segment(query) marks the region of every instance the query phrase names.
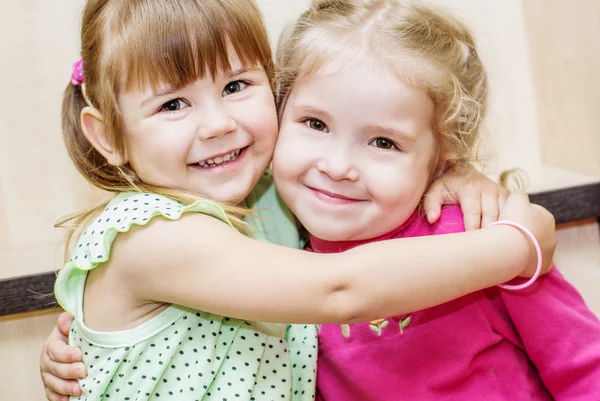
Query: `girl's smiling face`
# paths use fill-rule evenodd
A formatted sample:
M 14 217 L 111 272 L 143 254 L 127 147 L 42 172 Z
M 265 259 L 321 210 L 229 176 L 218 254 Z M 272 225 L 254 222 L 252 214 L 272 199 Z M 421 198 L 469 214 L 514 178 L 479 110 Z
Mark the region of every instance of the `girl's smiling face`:
M 421 198 L 439 164 L 439 152 L 433 128 L 434 104 L 425 92 L 405 84 L 390 70 L 369 56 L 360 55 L 345 63 L 332 62 L 323 66 L 314 76 L 297 82 L 290 94 L 280 124 L 280 131 L 273 162 L 273 172 L 278 193 L 312 235 L 325 240 L 335 241 L 369 239 L 389 232 L 406 221 L 419 205 Z
M 277 120 L 274 100 L 268 77 L 262 68 L 255 66 L 249 67 L 242 64 L 234 51 L 230 50 L 231 72 L 219 72 L 213 79 L 209 75 L 181 89 L 164 87 L 155 92 L 149 90 L 128 92 L 119 94 L 119 103 L 125 129 L 126 160 L 142 181 L 148 184 L 190 192 L 216 201 L 239 204 L 253 188 L 270 163 L 277 135 Z

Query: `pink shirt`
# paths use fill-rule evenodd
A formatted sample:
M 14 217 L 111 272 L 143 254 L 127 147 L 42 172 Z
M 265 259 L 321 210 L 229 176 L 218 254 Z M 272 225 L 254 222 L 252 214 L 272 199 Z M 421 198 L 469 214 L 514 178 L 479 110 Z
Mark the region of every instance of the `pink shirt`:
M 322 325 L 319 338 L 318 381 L 318 399 L 328 401 L 452 400 L 457 401 L 583 400 L 587 401 L 600 400 L 600 322 L 586 306 L 580 295 L 562 276 L 556 268 L 529 288 L 516 292 L 490 288 L 426 310 L 373 322 L 348 326 Z M 462 214 L 459 207 L 445 207 L 438 223 L 430 225 L 417 212 L 401 227 L 386 235 L 369 241 L 333 243 L 311 237 L 311 247 L 314 252 L 327 253 L 344 251 L 362 243 L 405 237 L 445 234 L 464 231 Z

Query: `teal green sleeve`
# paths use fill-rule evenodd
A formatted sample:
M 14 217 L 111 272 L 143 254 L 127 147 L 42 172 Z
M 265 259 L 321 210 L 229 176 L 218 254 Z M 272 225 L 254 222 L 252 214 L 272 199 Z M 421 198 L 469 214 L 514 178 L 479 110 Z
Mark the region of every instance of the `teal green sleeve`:
M 277 193 L 270 173 L 268 171 L 259 181 L 254 189 L 249 195 L 246 200 L 246 206 L 253 210 L 256 217 L 248 219 L 248 223 L 255 228 L 250 234 L 253 238 L 292 248 L 301 248 L 301 240 L 298 229 L 298 224 L 295 217 L 283 202 Z

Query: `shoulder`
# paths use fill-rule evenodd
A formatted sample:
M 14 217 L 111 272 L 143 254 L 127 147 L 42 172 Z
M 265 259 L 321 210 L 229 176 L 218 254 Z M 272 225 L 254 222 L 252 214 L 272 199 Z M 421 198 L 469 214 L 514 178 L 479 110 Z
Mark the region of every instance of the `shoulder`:
M 92 267 L 98 263 L 105 262 L 110 256 L 110 251 L 113 243 L 117 237 L 121 238 L 124 234 L 128 233 L 135 227 L 153 227 L 153 230 L 134 230 L 138 232 L 149 232 L 160 236 L 160 232 L 155 228 L 171 221 L 180 220 L 185 214 L 199 214 L 211 216 L 230 225 L 230 221 L 222 208 L 217 204 L 213 202 L 202 200 L 186 205 L 168 197 L 152 193 L 120 193 L 111 200 L 102 213 L 91 222 L 80 236 L 71 256 L 71 261 L 86 267 Z
M 456 205 L 444 205 L 442 208 L 439 220 L 433 224 L 428 224 L 425 220 L 425 224 L 429 225 L 430 235 L 438 235 L 443 234 L 464 232 L 465 231 L 463 215 L 460 206 Z
M 88 271 L 102 264 L 110 264 L 111 269 L 136 274 L 169 265 L 185 257 L 185 249 L 193 248 L 196 255 L 202 255 L 202 251 L 206 248 L 218 246 L 232 238 L 227 233 L 239 234 L 233 227 L 225 212 L 217 203 L 200 199 L 190 204 L 183 204 L 175 199 L 152 193 L 121 193 L 114 198 L 103 211 L 86 229 L 79 238 L 71 256 L 70 263 L 78 270 Z

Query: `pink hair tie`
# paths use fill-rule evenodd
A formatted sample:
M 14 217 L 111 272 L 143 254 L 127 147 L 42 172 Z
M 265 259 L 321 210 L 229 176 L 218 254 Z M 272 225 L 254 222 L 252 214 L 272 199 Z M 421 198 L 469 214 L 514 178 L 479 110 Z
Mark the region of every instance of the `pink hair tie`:
M 83 60 L 81 59 L 73 63 L 73 66 L 71 78 L 71 84 L 75 86 L 79 86 L 83 84 L 84 80 Z
M 486 227 L 491 227 L 497 225 L 508 225 L 514 227 L 518 229 L 528 236 L 533 243 L 534 247 L 536 251 L 538 261 L 536 270 L 533 276 L 526 282 L 522 284 L 516 285 L 499 285 L 499 287 L 504 289 L 511 290 L 519 290 L 524 289 L 532 285 L 537 279 L 540 276 L 542 267 L 542 255 L 540 247 L 538 242 L 534 235 L 525 227 L 520 224 L 510 221 L 502 220 L 490 224 Z

